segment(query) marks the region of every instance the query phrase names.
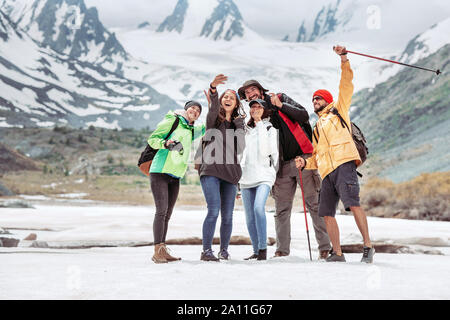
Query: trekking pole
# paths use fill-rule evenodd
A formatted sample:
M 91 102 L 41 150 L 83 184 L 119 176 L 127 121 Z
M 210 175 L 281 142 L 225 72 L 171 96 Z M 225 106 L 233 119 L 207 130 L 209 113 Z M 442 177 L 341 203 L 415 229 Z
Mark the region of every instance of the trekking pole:
M 365 54 L 352 51 L 346 50 L 347 53 L 349 53 L 358 55 L 375 59 L 400 65 L 418 69 L 432 72 L 438 74 L 436 75 L 440 75 L 442 73 L 439 69 L 437 70 L 430 69 L 422 67 L 411 65 L 403 63 L 396 61 L 391 60 L 373 56 Z M 335 48 L 334 46 L 333 49 Z
M 306 208 L 304 195 L 303 184 L 302 174 L 301 169 L 299 169 L 300 183 L 301 190 L 302 196 L 303 205 L 305 218 L 306 228 L 308 243 L 310 259 L 312 262 L 312 257 L 311 250 L 310 241 L 308 224 L 306 212 Z

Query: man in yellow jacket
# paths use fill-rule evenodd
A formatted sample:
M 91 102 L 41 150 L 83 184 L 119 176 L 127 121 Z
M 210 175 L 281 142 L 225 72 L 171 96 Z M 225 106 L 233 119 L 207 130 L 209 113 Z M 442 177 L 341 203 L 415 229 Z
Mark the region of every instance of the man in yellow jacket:
M 354 87 L 352 83 L 353 73 L 347 55 L 345 47 L 337 46 L 333 49 L 341 58 L 341 67 L 342 71 L 339 89 L 339 98 L 335 103 L 331 94 L 325 90 L 317 90 L 313 96 L 314 111 L 319 116 L 314 133 L 313 143 L 314 149 L 313 155 L 307 159 L 299 157 L 295 160 L 298 168 L 309 170 L 318 169 L 323 181 L 320 193 L 319 216 L 324 217 L 328 233 L 334 249 L 326 260 L 330 262 L 336 261 L 346 262 L 340 246 L 339 229 L 335 217 L 338 203 L 341 199 L 347 211 L 352 211 L 358 227 L 363 237 L 364 245 L 362 262 L 372 263 L 375 251 L 370 240 L 366 215 L 360 205 L 358 178 L 356 168 L 362 163 L 350 131 L 350 120 L 349 111 Z M 347 125 L 343 124 L 342 119 Z

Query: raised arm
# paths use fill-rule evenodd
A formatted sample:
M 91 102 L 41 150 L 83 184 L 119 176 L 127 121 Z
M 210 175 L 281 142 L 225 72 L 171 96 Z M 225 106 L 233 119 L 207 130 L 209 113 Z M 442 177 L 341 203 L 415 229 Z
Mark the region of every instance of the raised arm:
M 216 123 L 217 117 L 219 116 L 220 104 L 218 96 L 217 86 L 226 82 L 228 78 L 222 74 L 218 74 L 215 78 L 211 83 L 208 92 L 205 92 L 209 103 L 209 108 L 207 116 L 206 125 L 206 129 L 214 128 Z
M 352 99 L 354 88 L 354 86 L 352 82 L 353 78 L 353 72 L 350 66 L 350 63 L 347 57 L 346 48 L 341 46 L 335 46 L 334 50 L 341 58 L 341 78 L 339 88 L 339 96 L 336 105 L 336 107 L 341 115 L 347 122 Z

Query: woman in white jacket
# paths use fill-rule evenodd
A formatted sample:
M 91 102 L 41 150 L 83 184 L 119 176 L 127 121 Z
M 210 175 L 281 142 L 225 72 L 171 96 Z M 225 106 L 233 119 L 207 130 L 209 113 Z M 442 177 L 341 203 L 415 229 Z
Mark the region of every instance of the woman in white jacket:
M 241 163 L 242 172 L 242 176 L 239 182 L 246 215 L 246 221 L 253 248 L 253 254 L 244 260 L 258 259 L 256 260 L 267 260 L 267 225 L 265 211 L 265 205 L 271 189 L 275 181 L 279 156 L 278 149 L 278 132 L 269 121 L 270 113 L 264 100 L 257 99 L 249 102 L 251 118 L 247 125 L 248 129 L 245 139 L 246 145 Z

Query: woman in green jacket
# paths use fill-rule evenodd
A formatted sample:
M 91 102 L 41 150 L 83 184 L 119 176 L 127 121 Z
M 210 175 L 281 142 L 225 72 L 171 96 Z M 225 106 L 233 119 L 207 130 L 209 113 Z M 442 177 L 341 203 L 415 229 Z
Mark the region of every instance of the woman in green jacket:
M 167 113 L 164 119 L 158 124 L 156 129 L 151 135 L 148 140 L 148 144 L 155 149 L 159 149 L 154 158 L 150 170 L 150 182 L 156 208 L 153 226 L 155 252 L 152 259 L 155 263 L 165 263 L 173 261 L 181 260 L 181 258 L 177 258 L 170 255 L 165 244 L 169 221 L 179 192 L 180 180 L 185 174 L 193 140 L 204 135 L 205 131 L 204 125 L 194 127 L 194 123 L 200 115 L 202 108 L 199 102 L 190 101 L 186 103 L 184 110 Z M 175 128 L 171 134 L 167 136 L 175 124 Z

